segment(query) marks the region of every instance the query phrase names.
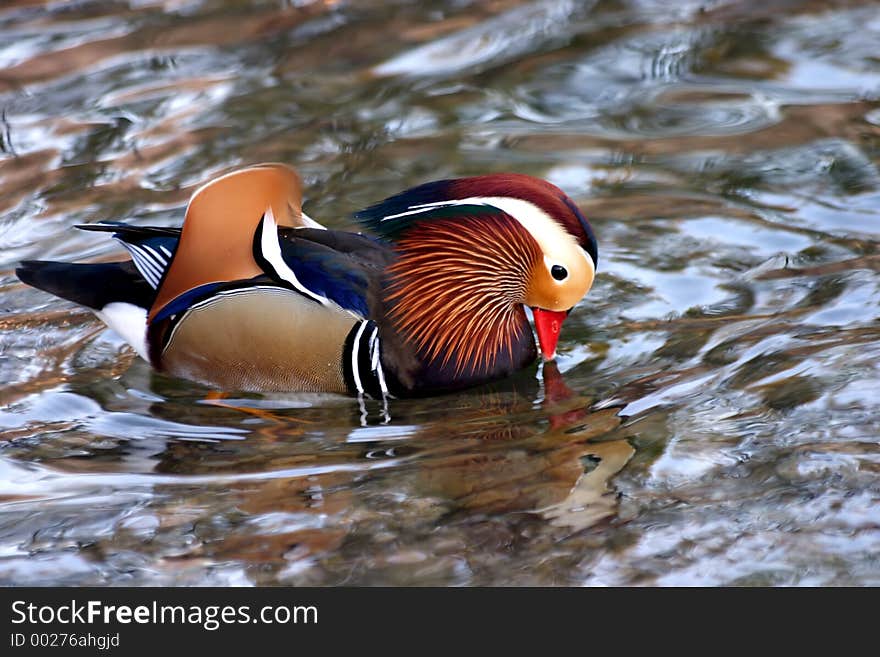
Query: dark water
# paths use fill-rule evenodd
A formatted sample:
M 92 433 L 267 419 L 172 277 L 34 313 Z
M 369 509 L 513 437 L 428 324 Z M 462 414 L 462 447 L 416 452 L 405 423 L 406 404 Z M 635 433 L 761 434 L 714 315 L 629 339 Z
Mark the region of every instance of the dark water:
M 0 584 L 206 584 L 879 585 L 880 570 L 880 4 L 867 2 L 603 1 L 296 2 L 88 1 L 50 3 L 5 0 L 0 21 Z M 231 396 L 155 374 L 89 313 L 19 284 L 11 271 L 20 258 L 111 259 L 120 253 L 110 240 L 72 230 L 73 224 L 103 219 L 178 225 L 188 196 L 199 183 L 236 165 L 283 160 L 299 167 L 307 183 L 306 211 L 333 227 L 351 228 L 349 213 L 393 192 L 429 179 L 512 169 L 545 177 L 567 190 L 593 221 L 601 244 L 597 286 L 566 323 L 557 370 L 535 368 L 494 389 L 391 405 L 388 423 L 379 410 L 342 398 Z

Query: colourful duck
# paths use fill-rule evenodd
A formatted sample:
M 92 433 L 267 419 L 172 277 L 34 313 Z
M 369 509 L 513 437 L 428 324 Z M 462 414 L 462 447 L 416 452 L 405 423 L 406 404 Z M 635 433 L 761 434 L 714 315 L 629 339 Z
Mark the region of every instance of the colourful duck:
M 95 264 L 25 261 L 16 272 L 23 282 L 90 308 L 159 371 L 229 390 L 329 392 L 368 395 L 378 399 L 433 394 L 500 379 L 532 363 L 538 355 L 525 308 L 531 307 L 543 358 L 554 359 L 562 321 L 593 284 L 598 248 L 591 226 L 573 202 L 553 184 L 525 175 L 508 173 L 430 182 L 405 191 L 354 214 L 356 219 L 380 237 L 323 228 L 301 211 L 301 182 L 295 171 L 283 164 L 264 164 L 232 172 L 203 185 L 191 197 L 182 228 L 132 226 L 117 222 L 80 225 L 85 230 L 111 232 L 131 254 L 131 261 Z

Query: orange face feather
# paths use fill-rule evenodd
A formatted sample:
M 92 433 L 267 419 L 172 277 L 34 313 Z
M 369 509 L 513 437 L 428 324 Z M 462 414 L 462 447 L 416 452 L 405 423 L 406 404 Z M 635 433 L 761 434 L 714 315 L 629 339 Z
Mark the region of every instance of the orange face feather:
M 533 238 L 515 219 L 503 214 L 433 221 L 409 230 L 397 244 L 399 258 L 388 270 L 387 299 L 391 305 L 390 316 L 398 331 L 416 346 L 424 358 L 444 366 L 455 356 L 459 373 L 468 364 L 478 369 L 491 368 L 500 355 L 513 349 L 513 340 L 525 325 L 522 305 L 532 273 L 542 260 L 542 252 Z

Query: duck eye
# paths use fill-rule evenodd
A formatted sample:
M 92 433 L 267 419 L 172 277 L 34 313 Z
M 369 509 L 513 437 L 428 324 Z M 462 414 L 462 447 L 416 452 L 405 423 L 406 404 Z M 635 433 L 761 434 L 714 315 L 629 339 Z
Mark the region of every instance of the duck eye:
M 567 270 L 563 267 L 559 265 L 553 265 L 551 269 L 551 274 L 554 279 L 558 281 L 561 281 L 567 278 L 568 274 Z

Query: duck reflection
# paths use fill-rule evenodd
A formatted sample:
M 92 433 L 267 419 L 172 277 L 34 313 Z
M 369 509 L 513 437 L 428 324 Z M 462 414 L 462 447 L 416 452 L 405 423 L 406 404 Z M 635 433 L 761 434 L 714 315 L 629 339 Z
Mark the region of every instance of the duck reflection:
M 440 443 L 443 427 L 434 428 L 437 445 L 432 451 L 430 462 L 418 469 L 414 487 L 422 494 L 440 495 L 453 501 L 457 512 L 493 514 L 533 511 L 556 525 L 581 530 L 613 514 L 617 497 L 609 488 L 609 480 L 622 469 L 634 452 L 628 441 L 613 434 L 622 421 L 614 408 L 593 412 L 587 411 L 592 401 L 576 394 L 567 387 L 554 361 L 543 365 L 544 397 L 541 401 L 540 425 L 519 423 L 508 414 L 498 416 L 496 420 L 508 426 L 496 428 L 487 435 L 470 438 L 471 445 Z M 506 432 L 510 438 L 502 442 L 485 440 Z
M 539 522 L 546 522 L 566 534 L 580 531 L 616 514 L 617 497 L 610 482 L 635 452 L 619 430 L 621 420 L 615 407 L 590 412 L 591 400 L 570 390 L 554 362 L 544 363 L 542 380 L 523 376 L 509 384 L 465 395 L 400 403 L 393 426 L 351 429 L 351 417 L 319 424 L 312 409 L 284 410 L 234 406 L 235 402 L 214 398 L 210 403 L 223 405 L 222 413 L 241 413 L 255 424 L 247 440 L 210 443 L 170 442 L 156 469 L 165 473 L 215 475 L 229 480 L 222 488 L 223 508 L 235 508 L 235 516 L 221 530 L 204 532 L 190 557 L 237 559 L 252 564 L 285 563 L 337 550 L 347 540 L 358 543 L 366 532 L 404 533 L 410 528 L 432 523 L 523 514 Z

